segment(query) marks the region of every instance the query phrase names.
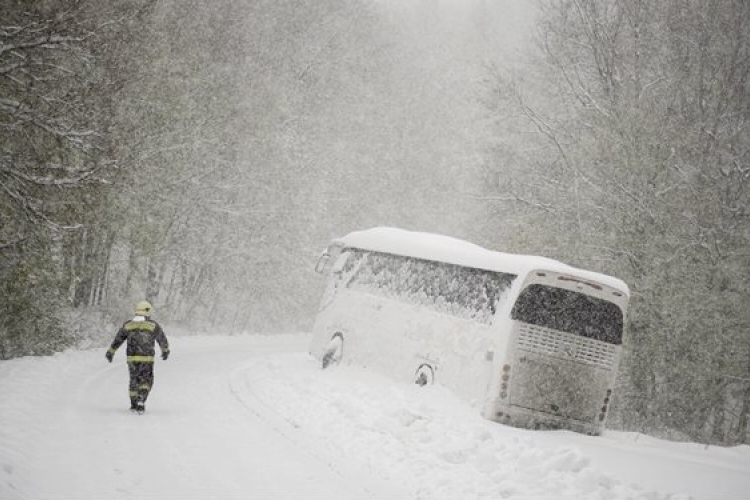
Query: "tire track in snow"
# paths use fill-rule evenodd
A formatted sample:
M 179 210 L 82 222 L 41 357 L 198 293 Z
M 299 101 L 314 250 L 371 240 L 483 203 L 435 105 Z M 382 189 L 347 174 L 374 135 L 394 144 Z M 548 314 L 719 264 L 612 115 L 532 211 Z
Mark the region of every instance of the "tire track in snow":
M 374 490 L 393 489 L 390 485 L 379 484 L 375 487 L 368 485 L 371 481 L 370 476 L 362 477 L 363 471 L 341 463 L 340 459 L 331 458 L 341 454 L 327 443 L 314 440 L 313 436 L 304 434 L 301 424 L 295 419 L 277 410 L 262 399 L 253 388 L 247 378 L 257 366 L 262 358 L 247 363 L 234 369 L 229 376 L 228 383 L 231 394 L 242 408 L 295 447 L 321 463 L 344 482 L 352 483 L 352 477 L 358 476 L 357 486 L 370 498 L 403 498 L 403 492 L 391 491 L 387 496 L 383 497 L 381 493 L 375 493 Z M 316 450 L 326 449 L 327 453 L 323 454 Z M 284 428 L 277 423 L 285 422 Z
M 67 500 L 202 499 L 207 498 L 228 499 L 266 498 L 278 500 L 374 497 L 345 475 L 328 467 L 318 458 L 300 449 L 299 441 L 268 430 L 268 423 L 248 413 L 228 388 L 232 371 L 262 353 L 282 352 L 288 347 L 278 341 L 252 337 L 225 339 L 174 339 L 175 357 L 158 368 L 156 390 L 145 416 L 132 415 L 128 412 L 127 369 L 123 359 L 109 366 L 99 351 L 71 352 L 48 358 L 27 358 L 0 364 L 0 500 Z M 269 414 L 270 422 L 283 431 L 287 423 Z
M 636 485 L 624 483 L 592 466 L 591 459 L 574 447 L 548 447 L 541 444 L 545 435 L 498 425 L 483 419 L 472 409 L 438 386 L 425 389 L 397 382 L 366 370 L 343 366 L 322 372 L 308 356 L 296 353 L 265 357 L 245 366 L 233 374 L 234 392 L 240 400 L 247 396 L 246 403 L 273 422 L 286 422 L 284 431 L 296 442 L 301 435 L 317 450 L 325 449 L 328 455 L 362 463 L 359 470 L 368 469 L 370 476 L 399 484 L 407 493 L 398 497 L 430 500 L 456 498 L 477 499 L 577 499 L 647 500 L 687 499 L 688 495 L 672 495 L 646 491 Z

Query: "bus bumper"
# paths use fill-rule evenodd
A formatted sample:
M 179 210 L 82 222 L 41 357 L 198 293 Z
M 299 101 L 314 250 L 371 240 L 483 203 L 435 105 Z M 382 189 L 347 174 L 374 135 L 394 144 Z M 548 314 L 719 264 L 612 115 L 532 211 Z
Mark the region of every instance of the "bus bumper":
M 568 430 L 588 435 L 597 436 L 602 434 L 604 427 L 604 422 L 599 422 L 593 417 L 587 422 L 556 415 L 539 412 L 512 405 L 497 405 L 492 412 L 485 412 L 485 418 L 492 421 L 519 428 L 538 430 Z

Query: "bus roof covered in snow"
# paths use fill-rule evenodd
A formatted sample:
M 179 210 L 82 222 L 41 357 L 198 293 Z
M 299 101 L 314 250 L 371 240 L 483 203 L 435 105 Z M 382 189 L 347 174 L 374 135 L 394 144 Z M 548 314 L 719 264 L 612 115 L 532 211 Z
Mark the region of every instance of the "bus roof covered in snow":
M 376 227 L 370 229 L 352 232 L 334 241 L 348 247 L 406 256 L 523 276 L 529 272 L 546 270 L 552 272 L 565 273 L 615 289 L 629 296 L 629 288 L 622 280 L 603 274 L 574 267 L 552 259 L 536 256 L 512 254 L 489 250 L 475 244 L 462 240 L 437 234 L 410 231 L 391 227 Z

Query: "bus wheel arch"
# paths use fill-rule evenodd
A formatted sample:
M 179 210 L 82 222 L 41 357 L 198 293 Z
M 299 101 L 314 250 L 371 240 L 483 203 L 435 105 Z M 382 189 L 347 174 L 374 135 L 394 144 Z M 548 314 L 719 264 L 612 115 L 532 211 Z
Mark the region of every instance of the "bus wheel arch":
M 344 341 L 343 334 L 337 331 L 331 338 L 326 348 L 321 360 L 321 365 L 323 369 L 339 364 L 343 356 L 343 351 Z
M 431 365 L 424 363 L 419 366 L 415 372 L 414 381 L 415 384 L 423 387 L 427 385 L 433 385 L 435 376 L 434 373 L 434 369 Z

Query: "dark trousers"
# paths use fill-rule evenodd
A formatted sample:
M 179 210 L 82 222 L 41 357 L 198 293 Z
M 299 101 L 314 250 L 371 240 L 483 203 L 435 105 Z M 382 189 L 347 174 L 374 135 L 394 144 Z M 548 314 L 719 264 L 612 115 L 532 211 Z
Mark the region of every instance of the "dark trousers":
M 131 406 L 136 406 L 137 403 L 145 403 L 148 396 L 153 385 L 154 380 L 153 369 L 154 364 L 146 362 L 130 362 L 128 365 L 130 377 L 129 390 Z

